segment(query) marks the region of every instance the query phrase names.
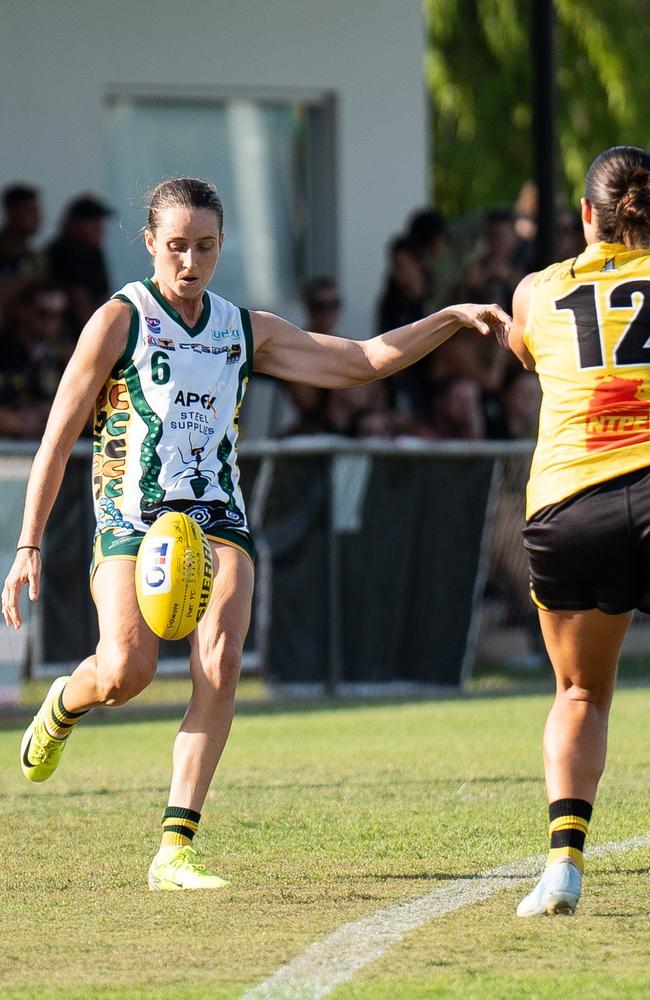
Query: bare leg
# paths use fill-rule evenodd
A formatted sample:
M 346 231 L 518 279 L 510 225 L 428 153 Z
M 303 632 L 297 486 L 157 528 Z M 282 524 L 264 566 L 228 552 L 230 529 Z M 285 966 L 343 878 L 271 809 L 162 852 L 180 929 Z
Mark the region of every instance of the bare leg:
M 154 675 L 157 663 L 158 639 L 146 626 L 138 607 L 135 590 L 135 560 L 111 559 L 97 566 L 93 582 L 93 595 L 98 613 L 100 639 L 95 653 L 85 659 L 73 672 L 64 692 L 65 708 L 71 712 L 78 712 L 103 704 L 113 706 L 122 704 L 135 696 L 149 684 Z
M 252 564 L 246 555 L 231 546 L 212 544 L 215 567 L 215 586 L 206 614 L 191 638 L 190 670 L 192 681 L 192 696 L 173 747 L 173 771 L 169 801 L 170 805 L 200 812 L 212 778 L 224 748 L 232 723 L 235 693 L 240 672 L 242 649 L 249 625 L 254 576 Z
M 546 867 L 536 886 L 518 905 L 517 914 L 521 917 L 574 913 L 581 896 L 584 840 L 599 781 L 605 764 L 608 720 L 621 646 L 631 619 L 631 613 L 609 616 L 595 609 L 587 611 L 565 612 L 540 610 L 540 620 L 545 643 L 556 675 L 556 697 L 545 727 L 544 740 L 544 758 L 548 799 L 560 812 L 549 810 L 550 826 L 550 847 Z
M 631 619 L 631 613 L 611 616 L 596 610 L 573 612 L 540 611 L 540 622 L 546 647 L 556 675 L 556 697 L 545 727 L 544 740 L 545 775 L 549 802 L 567 798 L 581 799 L 593 803 L 604 766 L 606 753 L 608 718 L 622 643 Z

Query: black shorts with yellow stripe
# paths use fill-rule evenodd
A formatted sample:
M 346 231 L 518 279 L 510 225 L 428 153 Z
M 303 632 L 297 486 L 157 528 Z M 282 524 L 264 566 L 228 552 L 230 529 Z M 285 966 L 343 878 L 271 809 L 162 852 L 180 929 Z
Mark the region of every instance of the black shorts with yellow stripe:
M 523 530 L 524 545 L 529 558 L 532 600 L 545 610 L 587 610 L 596 608 L 608 614 L 617 614 L 636 609 L 650 614 L 650 467 L 623 475 L 588 488 L 558 503 L 546 507 L 535 513 Z
M 131 529 L 127 534 L 122 530 L 109 528 L 103 531 L 98 531 L 95 537 L 90 568 L 90 576 L 91 580 L 98 565 L 110 558 L 130 559 L 135 560 L 145 533 Z M 230 546 L 243 552 L 254 564 L 256 556 L 254 544 L 250 533 L 244 530 L 229 528 L 222 528 L 205 531 L 206 537 L 213 542 Z

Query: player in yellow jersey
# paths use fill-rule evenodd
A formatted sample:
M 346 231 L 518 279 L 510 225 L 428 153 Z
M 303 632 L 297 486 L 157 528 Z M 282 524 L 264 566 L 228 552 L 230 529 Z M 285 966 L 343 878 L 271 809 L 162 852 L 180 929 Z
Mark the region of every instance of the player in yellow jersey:
M 581 893 L 584 842 L 599 781 L 605 764 L 608 716 L 622 643 L 635 608 L 650 613 L 650 184 L 650 153 L 623 145 L 606 150 L 590 165 L 581 202 L 586 248 L 579 256 L 523 278 L 515 294 L 509 344 L 525 367 L 537 371 L 543 394 L 538 438 L 528 486 L 524 542 L 530 561 L 532 597 L 538 607 L 543 638 L 556 675 L 557 692 L 544 732 L 545 777 L 549 802 L 550 846 L 546 868 L 536 887 L 517 907 L 519 916 L 574 912 Z

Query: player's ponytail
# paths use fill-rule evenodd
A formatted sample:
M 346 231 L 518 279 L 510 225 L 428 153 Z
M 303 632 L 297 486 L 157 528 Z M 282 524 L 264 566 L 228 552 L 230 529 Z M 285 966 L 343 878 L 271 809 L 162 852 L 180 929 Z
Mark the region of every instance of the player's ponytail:
M 209 182 L 199 178 L 189 177 L 182 178 L 167 178 L 160 182 L 150 193 L 148 199 L 148 214 L 147 227 L 152 233 L 156 232 L 161 212 L 168 208 L 207 209 L 215 212 L 219 221 L 219 229 L 223 231 L 223 208 L 221 199 L 215 186 Z
M 617 146 L 604 151 L 594 160 L 587 174 L 585 185 L 585 196 L 596 209 L 598 220 L 598 234 L 604 242 L 621 243 L 631 247 L 650 247 L 650 153 L 633 146 Z
M 622 232 L 628 236 L 623 241 L 632 246 L 648 246 L 650 226 L 650 171 L 642 167 L 637 167 L 629 173 L 627 190 L 617 204 L 616 213 Z

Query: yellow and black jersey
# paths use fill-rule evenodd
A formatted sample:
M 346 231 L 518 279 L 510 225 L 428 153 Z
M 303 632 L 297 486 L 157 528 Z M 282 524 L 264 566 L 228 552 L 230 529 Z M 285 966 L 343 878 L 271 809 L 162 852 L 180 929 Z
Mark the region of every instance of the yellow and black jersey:
M 589 246 L 577 259 L 555 264 L 536 275 L 532 285 L 524 341 L 535 362 L 543 393 L 538 439 L 527 490 L 527 517 L 588 487 L 650 465 L 650 248 L 631 250 L 623 245 L 598 242 Z

